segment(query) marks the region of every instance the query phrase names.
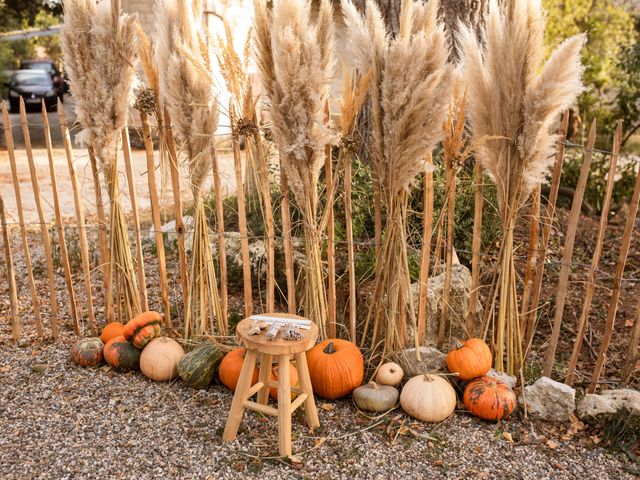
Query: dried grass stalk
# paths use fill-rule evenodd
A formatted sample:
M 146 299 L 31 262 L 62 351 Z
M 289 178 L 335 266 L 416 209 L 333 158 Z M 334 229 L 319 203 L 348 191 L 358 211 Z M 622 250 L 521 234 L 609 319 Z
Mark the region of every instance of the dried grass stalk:
M 494 137 L 478 146 L 478 158 L 497 187 L 503 237 L 500 259 L 500 269 L 497 277 L 499 305 L 498 314 L 494 323 L 495 365 L 498 370 L 505 370 L 505 347 L 507 371 L 512 374 L 518 371 L 522 361 L 522 340 L 519 328 L 515 267 L 513 263 L 514 247 L 513 230 L 521 208 L 547 171 L 555 135 L 550 131 L 561 111 L 571 105 L 582 89 L 581 76 L 580 51 L 585 41 L 585 35 L 577 35 L 565 41 L 543 65 L 544 50 L 543 37 L 545 24 L 541 0 L 516 0 L 500 6 L 496 0 L 490 0 L 488 16 L 482 33 L 483 44 L 467 26 L 460 25 L 459 41 L 464 74 L 468 82 L 469 96 L 469 118 L 474 139 Z
M 449 51 L 443 27 L 437 20 L 438 1 L 432 0 L 426 6 L 411 0 L 404 0 L 401 7 L 399 34 L 394 38 L 387 34 L 380 10 L 373 0 L 367 0 L 365 14 L 361 15 L 350 0 L 342 4 L 346 24 L 350 27 L 347 54 L 355 60 L 356 66 L 362 73 L 371 70 L 370 92 L 372 113 L 372 152 L 381 188 L 382 200 L 387 216 L 382 248 L 376 262 L 376 279 L 373 298 L 364 333 L 366 338 L 369 326 L 373 325 L 372 346 L 377 345 L 380 336 L 385 335 L 384 348 L 387 352 L 398 350 L 406 344 L 407 332 L 406 318 L 409 318 L 417 341 L 416 321 L 411 294 L 407 255 L 406 232 L 406 215 L 408 194 L 418 174 L 424 171 L 424 158 L 442 137 L 443 133 L 441 126 L 452 90 L 452 67 L 447 61 Z
M 311 2 L 307 0 L 279 0 L 273 3 L 273 12 L 268 11 L 265 0 L 255 0 L 255 25 L 258 62 L 268 100 L 274 138 L 279 150 L 281 167 L 287 176 L 290 188 L 301 210 L 304 221 L 305 246 L 307 258 L 304 297 L 305 316 L 318 324 L 322 338 L 326 338 L 327 301 L 325 291 L 321 249 L 321 233 L 317 217 L 318 211 L 318 178 L 323 163 L 325 146 L 330 140 L 330 134 L 323 120 L 323 106 L 328 94 L 333 71 L 333 9 L 329 0 L 321 0 L 317 21 L 311 22 Z

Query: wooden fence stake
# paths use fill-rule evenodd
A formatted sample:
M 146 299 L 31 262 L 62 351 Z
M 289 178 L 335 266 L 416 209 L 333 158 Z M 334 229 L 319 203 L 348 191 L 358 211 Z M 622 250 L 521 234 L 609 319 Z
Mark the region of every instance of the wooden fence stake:
M 576 338 L 569 364 L 565 381 L 566 385 L 572 385 L 574 381 L 576 366 L 584 338 L 584 334 L 588 318 L 591 310 L 592 302 L 596 284 L 596 276 L 608 222 L 608 217 L 615 180 L 618 157 L 620 147 L 622 132 L 622 123 L 619 122 L 615 132 L 607 184 L 605 192 L 600 220 L 599 229 L 586 284 L 583 307 L 578 323 Z
M 466 322 L 467 335 L 470 337 L 475 337 L 475 324 L 477 307 L 479 295 L 480 260 L 482 244 L 482 228 L 483 196 L 483 170 L 481 162 L 476 160 L 475 165 L 475 185 L 474 222 L 473 229 L 471 271 L 472 276 L 471 281 L 471 287 L 469 305 Z
M 137 258 L 136 267 L 137 274 L 140 287 L 140 302 L 144 312 L 149 310 L 145 273 L 144 270 L 144 257 L 142 247 L 139 216 L 137 200 L 137 195 L 132 166 L 130 140 L 127 126 L 121 132 L 123 147 L 123 153 L 128 186 L 132 211 L 132 216 L 134 224 L 134 235 L 136 246 L 136 254 Z
M 57 179 L 54 162 L 51 137 L 46 106 L 43 99 L 42 104 L 42 115 L 46 148 L 48 157 L 49 167 L 53 197 L 55 222 L 56 226 L 58 240 L 60 247 L 60 252 L 61 262 L 63 266 L 64 274 L 69 297 L 71 314 L 74 324 L 79 323 L 79 316 L 77 310 L 76 296 L 74 291 L 72 275 L 66 244 L 64 228 L 62 222 L 62 217 L 58 193 Z M 90 315 L 90 323 L 92 331 L 96 334 L 95 323 Z M 88 292 L 89 297 L 88 302 L 92 305 L 90 282 Z M 93 314 L 93 307 L 89 309 Z
M 44 333 L 40 308 L 40 301 L 35 284 L 26 228 L 25 223 L 16 162 L 12 131 L 10 120 L 5 101 L 2 102 L 3 125 L 8 153 L 9 157 L 17 209 L 18 213 L 25 264 L 31 293 L 36 329 L 38 336 L 42 337 Z
M 588 393 L 594 393 L 598 381 L 602 372 L 607 356 L 607 352 L 612 336 L 621 290 L 621 284 L 628 255 L 640 198 L 640 171 L 639 169 L 636 179 L 627 219 L 624 231 L 615 275 L 611 301 L 608 312 L 604 333 L 598 354 L 595 368 L 592 374 L 588 389 Z
M 224 322 L 226 323 L 228 318 L 228 298 L 226 253 L 224 233 L 224 208 L 221 181 L 216 147 L 214 138 L 212 145 L 212 159 L 213 175 L 216 205 L 216 225 L 218 240 L 218 247 L 220 275 L 220 284 L 221 310 Z
M 347 151 L 344 156 L 344 194 L 345 216 L 346 235 L 348 258 L 349 303 L 349 330 L 350 340 L 355 343 L 356 339 L 357 294 L 356 289 L 355 261 L 354 242 L 352 216 L 352 154 Z
M 244 314 L 246 318 L 252 315 L 253 311 L 252 277 L 246 212 L 244 180 L 243 181 L 242 160 L 238 135 L 235 128 L 236 116 L 235 108 L 231 100 L 229 107 L 230 123 L 232 127 L 232 143 L 234 162 L 234 167 L 236 182 L 236 195 L 237 201 L 239 230 L 241 238 L 241 250 L 243 273 Z
M 565 144 L 568 128 L 569 113 L 566 111 L 563 116 L 561 121 L 558 138 L 556 146 L 556 155 L 552 173 L 552 180 L 550 193 L 546 210 L 542 223 L 542 232 L 538 255 L 537 269 L 535 273 L 534 282 L 529 303 L 530 307 L 527 317 L 526 328 L 522 335 L 525 339 L 525 347 L 523 355 L 526 359 L 528 349 L 530 348 L 535 331 L 535 327 L 538 313 L 537 311 L 544 273 L 545 260 L 553 222 L 555 217 L 555 210 L 562 171 L 564 158 Z
M 147 163 L 147 175 L 155 240 L 158 259 L 160 283 L 165 325 L 168 333 L 172 327 L 171 312 L 166 264 L 166 259 L 160 214 L 160 204 L 157 189 L 155 173 L 155 164 L 152 138 L 147 116 L 144 112 L 140 111 L 140 116 Z
M 92 331 L 97 335 L 93 301 L 91 279 L 91 268 L 84 212 L 82 204 L 80 188 L 74 164 L 74 159 L 69 132 L 62 104 L 59 103 L 58 107 L 59 119 L 62 131 L 63 141 L 74 201 L 74 206 L 80 246 L 82 266 L 87 299 L 87 304 L 89 320 Z M 106 241 L 106 232 L 104 228 L 106 225 L 100 217 L 100 210 L 104 216 L 102 206 L 100 186 L 99 182 L 96 184 L 97 177 L 94 177 L 94 187 L 97 187 L 96 202 L 98 214 L 98 219 L 101 224 L 99 232 L 99 238 L 101 254 L 101 259 L 103 262 L 103 280 L 108 281 L 107 266 Z M 46 125 L 48 125 L 48 118 L 44 112 Z M 105 241 L 105 245 L 101 244 Z M 104 247 L 105 251 L 101 251 Z M 95 157 L 93 161 L 95 164 Z
M 17 342 L 20 338 L 21 334 L 21 320 L 20 322 L 15 274 L 7 225 L 3 199 L 0 194 L 0 221 L 5 253 L 5 259 L 7 267 L 7 275 L 11 313 L 12 331 L 12 339 Z
M 589 175 L 596 135 L 596 121 L 594 118 L 589 133 L 584 158 L 579 178 L 574 196 L 567 229 L 559 278 L 556 300 L 556 307 L 552 332 L 545 358 L 543 374 L 550 378 L 555 361 L 555 356 L 560 334 L 561 327 L 568 286 L 571 263 L 573 255 L 574 245 L 582 204 L 584 193 Z
M 55 275 L 48 225 L 45 219 L 42 204 L 39 183 L 32 149 L 24 99 L 20 96 L 20 116 L 25 146 L 29 167 L 32 187 L 37 211 L 40 224 L 40 231 L 43 244 L 46 262 L 50 292 L 49 291 L 51 314 L 51 329 L 53 338 L 57 340 L 58 334 L 58 308 L 57 291 L 55 281 Z
M 328 213 L 327 220 L 327 323 L 328 328 L 327 332 L 328 338 L 336 338 L 336 278 L 335 255 L 335 241 L 334 210 L 333 205 L 334 201 L 333 186 L 334 179 L 332 164 L 332 148 L 330 144 L 325 145 L 325 180 L 327 191 L 327 203 L 326 208 Z M 330 123 L 330 114 L 328 101 L 325 101 L 324 122 L 328 127 Z
M 433 204 L 434 200 L 432 155 L 430 152 L 426 158 L 424 174 L 423 221 L 423 226 L 422 249 L 419 288 L 418 319 L 418 339 L 421 345 L 424 342 L 426 334 L 427 297 L 430 263 L 431 244 L 433 223 Z
M 267 165 L 263 149 L 262 141 L 259 130 L 256 129 L 253 133 L 253 138 L 257 155 L 257 160 L 265 212 L 265 218 L 267 233 L 266 245 L 267 259 L 267 279 L 266 306 L 267 312 L 273 312 L 275 308 L 275 283 L 274 254 L 274 224 L 269 181 Z
M 457 175 L 454 165 L 449 165 L 447 175 L 448 179 L 447 184 L 447 225 L 444 244 L 445 250 L 445 276 L 444 280 L 442 301 L 437 343 L 438 347 L 442 346 L 444 342 L 449 310 L 452 271 L 453 249 L 453 241 L 455 214 L 455 199 L 457 180 Z
M 638 361 L 638 346 L 640 338 L 640 301 L 638 301 L 638 305 L 636 310 L 636 314 L 633 326 L 632 335 L 630 339 L 626 362 L 623 371 L 621 385 L 622 388 L 628 386 Z M 640 295 L 636 296 L 640 298 Z
M 164 136 L 169 156 L 169 162 L 174 204 L 174 211 L 178 244 L 179 261 L 183 292 L 183 304 L 187 306 L 188 300 L 188 273 L 186 261 L 185 234 L 185 228 L 182 215 L 182 205 L 180 193 L 180 180 L 178 164 L 178 158 L 173 136 L 171 118 L 166 108 L 164 108 L 164 123 L 166 130 Z

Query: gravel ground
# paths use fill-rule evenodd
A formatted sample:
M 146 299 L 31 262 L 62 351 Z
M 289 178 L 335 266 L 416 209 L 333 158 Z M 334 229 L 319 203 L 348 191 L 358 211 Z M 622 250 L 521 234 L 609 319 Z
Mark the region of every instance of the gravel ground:
M 582 479 L 633 478 L 630 465 L 594 445 L 588 435 L 571 436 L 565 427 L 515 419 L 503 425 L 484 423 L 461 412 L 438 426 L 417 423 L 398 411 L 381 418 L 372 419 L 359 414 L 349 400 L 326 403 L 319 401 L 322 428 L 313 434 L 305 428 L 300 415 L 294 419 L 294 462 L 268 457 L 278 454 L 275 420 L 246 412 L 237 440 L 228 444 L 222 444 L 221 436 L 232 399 L 231 393 L 217 385 L 198 392 L 177 381 L 170 384 L 154 383 L 139 373 L 119 374 L 106 367 L 82 369 L 69 362 L 70 336 L 57 343 L 33 343 L 14 346 L 3 329 L 0 346 L 0 479 L 33 478 L 318 478 L 445 478 Z

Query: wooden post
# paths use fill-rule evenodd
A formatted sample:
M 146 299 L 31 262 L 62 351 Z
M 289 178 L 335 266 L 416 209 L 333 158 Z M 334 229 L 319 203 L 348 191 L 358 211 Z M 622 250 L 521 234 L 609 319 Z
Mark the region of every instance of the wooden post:
M 93 303 L 91 279 L 91 269 L 87 236 L 85 223 L 84 210 L 82 204 L 81 193 L 75 169 L 73 153 L 72 147 L 63 107 L 60 102 L 58 105 L 58 111 L 70 180 L 72 187 L 74 202 L 74 206 L 80 246 L 83 272 L 87 299 L 87 305 L 90 324 L 92 331 L 97 334 L 95 322 L 95 315 Z M 106 236 L 104 219 L 101 219 L 100 211 L 104 217 L 99 181 L 96 185 L 97 176 L 94 176 L 94 187 L 97 187 L 96 194 L 96 201 L 98 212 L 98 219 L 101 224 L 99 232 L 99 238 L 101 254 L 101 258 L 103 262 L 103 275 L 105 283 L 108 280 L 107 269 Z M 45 125 L 48 125 L 48 118 L 44 112 Z M 95 158 L 91 161 L 95 164 Z M 101 244 L 105 241 L 105 245 Z
M 155 164 L 152 138 L 147 116 L 144 112 L 140 111 L 140 116 L 147 163 L 147 174 L 155 241 L 159 267 L 159 275 L 161 291 L 161 297 L 163 306 L 165 325 L 168 333 L 172 327 L 171 312 L 167 274 L 163 234 L 161 229 L 160 206 L 157 189 L 155 173 Z
M 422 249 L 419 288 L 418 319 L 418 338 L 421 345 L 425 341 L 426 332 L 427 298 L 432 234 L 433 222 L 433 205 L 434 199 L 432 154 L 429 153 L 426 160 L 424 173 L 423 224 Z
M 25 263 L 33 306 L 36 329 L 38 336 L 42 337 L 44 333 L 40 308 L 40 301 L 35 284 L 27 235 L 22 204 L 21 194 L 17 170 L 11 124 L 5 102 L 3 100 L 2 104 L 3 126 L 10 164 L 18 214 Z
M 443 292 L 437 344 L 440 348 L 444 342 L 446 327 L 450 305 L 450 291 L 452 272 L 453 241 L 455 209 L 455 199 L 457 179 L 455 167 L 452 165 L 447 168 L 448 183 L 447 196 L 447 227 L 445 237 L 445 275 L 443 287 Z
M 224 208 L 221 181 L 215 142 L 215 136 L 212 144 L 212 163 L 216 205 L 216 225 L 218 240 L 219 266 L 220 270 L 220 281 L 221 309 L 223 320 L 226 324 L 228 317 L 228 298 L 227 275 L 226 253 L 224 233 Z
M 333 174 L 331 144 L 325 145 L 325 180 L 327 191 L 327 203 L 326 208 L 328 213 L 327 220 L 327 314 L 328 328 L 327 332 L 328 338 L 336 338 L 336 278 L 335 255 L 335 236 L 334 216 L 333 201 L 334 203 L 333 186 L 334 178 Z M 330 128 L 330 114 L 328 101 L 325 101 L 324 120 L 326 127 Z
M 604 333 L 598 354 L 595 368 L 592 375 L 588 389 L 588 393 L 594 393 L 598 381 L 603 369 L 612 335 L 621 291 L 621 284 L 628 255 L 640 198 L 640 171 L 639 169 L 636 179 L 627 219 L 624 231 L 615 275 L 611 301 L 608 312 Z
M 546 377 L 551 377 L 553 366 L 555 362 L 555 355 L 559 339 L 567 292 L 571 264 L 575 240 L 582 204 L 584 193 L 589 175 L 590 168 L 596 136 L 596 121 L 594 118 L 589 133 L 584 158 L 579 178 L 574 196 L 567 229 L 559 278 L 556 300 L 556 309 L 553 324 L 553 328 L 545 359 L 543 373 Z
M 48 275 L 50 304 L 51 312 L 51 329 L 53 338 L 57 340 L 58 334 L 58 308 L 57 291 L 55 281 L 55 275 L 48 225 L 45 219 L 42 205 L 40 189 L 32 149 L 24 99 L 20 96 L 20 116 L 25 146 L 29 167 L 32 187 L 40 225 L 41 239 L 43 243 Z
M 472 243 L 471 278 L 471 287 L 469 305 L 466 322 L 467 335 L 470 337 L 475 337 L 475 323 L 479 292 L 480 261 L 482 244 L 482 233 L 483 191 L 483 169 L 481 163 L 476 158 L 475 167 L 475 188 L 474 218 Z
M 582 311 L 578 323 L 577 334 L 569 364 L 565 382 L 568 386 L 573 384 L 578 359 L 583 342 L 585 329 L 590 312 L 596 284 L 596 277 L 608 222 L 608 217 L 615 180 L 617 165 L 622 133 L 622 124 L 620 121 L 615 132 L 612 153 L 608 175 L 608 179 L 603 201 L 598 234 L 587 279 Z
M 638 346 L 640 338 L 640 300 L 638 302 L 632 333 L 629 343 L 627 357 L 622 376 L 621 387 L 627 387 L 638 362 Z M 636 298 L 640 298 L 639 294 Z
M 354 242 L 352 216 L 352 155 L 349 151 L 344 153 L 344 195 L 346 235 L 348 258 L 349 303 L 349 328 L 350 340 L 355 343 L 356 339 L 357 294 L 356 289 L 355 262 Z
M 129 133 L 127 126 L 121 131 L 125 167 L 132 211 L 132 216 L 134 224 L 134 235 L 136 246 L 136 257 L 137 255 L 136 269 L 138 280 L 140 287 L 140 303 L 144 311 L 148 311 L 149 309 L 145 275 L 144 268 L 144 259 L 142 246 L 136 188 L 132 165 Z
M 238 216 L 239 230 L 241 237 L 241 250 L 243 273 L 244 313 L 246 318 L 252 315 L 253 311 L 252 277 L 246 212 L 244 184 L 242 166 L 242 160 L 238 135 L 235 129 L 236 114 L 232 100 L 229 106 L 230 123 L 232 130 L 232 144 L 234 160 L 234 167 L 236 182 L 236 194 L 238 210 Z
M 51 137 L 46 106 L 43 99 L 42 104 L 42 116 L 44 128 L 44 135 L 48 158 L 52 189 L 54 206 L 54 212 L 58 241 L 60 245 L 60 250 L 61 262 L 63 266 L 64 274 L 69 297 L 71 314 L 74 324 L 79 324 L 79 316 L 77 310 L 76 296 L 74 291 L 72 275 L 66 244 L 64 228 L 62 222 L 62 217 L 58 193 L 57 180 L 54 162 Z M 90 306 L 90 324 L 93 334 L 96 334 L 94 318 L 92 316 L 94 307 Z M 88 293 L 88 303 L 92 306 L 91 289 L 91 285 L 89 282 Z
M 266 281 L 267 285 L 267 307 L 266 305 L 267 312 L 273 312 L 275 308 L 275 291 L 274 287 L 275 283 L 274 256 L 274 224 L 267 164 L 264 155 L 263 147 L 260 132 L 256 129 L 253 134 L 253 138 L 257 154 L 257 160 L 265 212 L 265 219 L 267 234 L 266 244 L 267 260 L 267 277 Z
M 5 259 L 7 267 L 7 277 L 9 293 L 9 298 L 11 311 L 12 335 L 12 339 L 17 342 L 20 338 L 21 334 L 21 323 L 19 315 L 17 292 L 11 248 L 7 225 L 3 199 L 0 194 L 0 223 L 1 227 L 5 253 Z
M 538 255 L 539 259 L 536 270 L 534 284 L 532 289 L 529 312 L 527 316 L 526 328 L 524 333 L 525 343 L 524 357 L 526 358 L 527 352 L 530 346 L 534 335 L 537 316 L 537 311 L 544 273 L 544 268 L 548 243 L 550 238 L 552 224 L 555 217 L 555 209 L 558 193 L 564 158 L 565 144 L 568 128 L 569 114 L 567 110 L 562 117 L 556 148 L 556 155 L 552 175 L 551 189 L 545 214 L 542 224 L 542 236 Z
M 182 206 L 180 192 L 180 180 L 178 164 L 178 158 L 173 138 L 171 118 L 166 108 L 164 108 L 164 123 L 166 130 L 164 135 L 169 156 L 169 163 L 174 204 L 174 211 L 178 244 L 179 261 L 183 292 L 183 302 L 186 306 L 188 302 L 188 272 L 186 262 L 185 233 L 185 228 L 182 215 Z

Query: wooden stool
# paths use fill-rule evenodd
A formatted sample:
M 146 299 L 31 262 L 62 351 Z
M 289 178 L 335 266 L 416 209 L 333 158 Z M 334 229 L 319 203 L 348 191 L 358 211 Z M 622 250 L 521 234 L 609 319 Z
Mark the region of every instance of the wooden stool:
M 245 408 L 265 414 L 278 417 L 279 441 L 279 451 L 281 456 L 291 456 L 291 416 L 295 410 L 303 404 L 308 425 L 312 430 L 320 426 L 312 389 L 305 352 L 315 345 L 318 334 L 318 327 L 312 322 L 309 330 L 299 329 L 304 338 L 296 341 L 282 340 L 280 331 L 277 338 L 270 342 L 264 335 L 248 335 L 252 320 L 244 319 L 236 326 L 236 334 L 239 345 L 247 349 L 223 436 L 223 441 L 234 441 Z M 290 387 L 290 355 L 295 355 L 300 387 Z M 268 405 L 269 388 L 278 388 L 278 409 Z M 274 356 L 278 356 L 279 368 L 278 382 L 271 381 L 272 361 Z M 258 353 L 260 357 L 259 381 L 252 386 L 252 378 Z M 270 313 L 269 316 L 296 319 L 304 319 L 295 315 Z M 257 393 L 257 402 L 248 400 Z M 291 391 L 299 395 L 291 401 Z

